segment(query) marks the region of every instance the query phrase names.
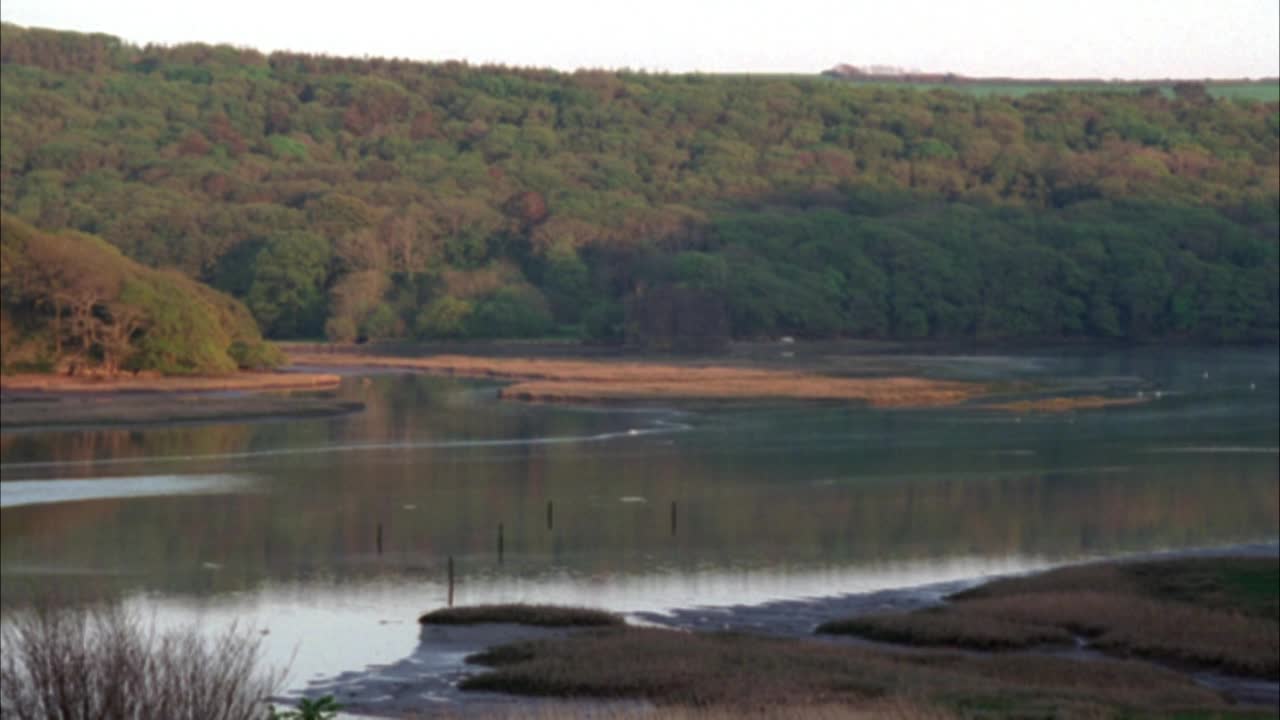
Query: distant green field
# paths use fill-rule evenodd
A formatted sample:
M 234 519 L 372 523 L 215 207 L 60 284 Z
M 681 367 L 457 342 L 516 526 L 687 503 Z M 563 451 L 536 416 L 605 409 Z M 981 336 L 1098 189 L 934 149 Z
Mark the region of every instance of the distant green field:
M 1114 92 L 1135 93 L 1147 87 L 1158 87 L 1167 95 L 1172 96 L 1172 83 L 1135 84 L 1089 83 L 1060 83 L 1056 84 L 1003 82 L 945 83 L 916 83 L 885 80 L 845 80 L 833 79 L 833 81 L 875 86 L 912 88 L 924 91 L 936 89 L 942 89 L 985 96 L 996 95 L 1019 97 L 1034 93 L 1064 91 Z M 1273 102 L 1280 101 L 1280 82 L 1263 82 L 1212 83 L 1207 86 L 1210 94 L 1215 97 Z

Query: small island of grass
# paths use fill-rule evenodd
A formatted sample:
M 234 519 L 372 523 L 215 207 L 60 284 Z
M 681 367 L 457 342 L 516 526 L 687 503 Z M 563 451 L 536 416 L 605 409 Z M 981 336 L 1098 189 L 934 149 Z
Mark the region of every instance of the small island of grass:
M 625 625 L 624 620 L 616 614 L 596 609 L 548 605 L 498 604 L 443 608 L 425 613 L 419 617 L 419 623 L 425 625 L 471 625 L 489 623 L 516 624 L 543 627 L 600 627 Z
M 367 367 L 515 381 L 498 392 L 502 398 L 527 401 L 574 402 L 791 399 L 860 402 L 876 407 L 930 407 L 954 405 L 981 395 L 986 389 L 982 384 L 914 377 L 839 377 L 815 372 L 667 362 L 484 357 L 453 355 L 422 357 L 394 357 L 345 352 L 299 352 L 290 352 L 290 361 L 297 365 L 324 367 Z

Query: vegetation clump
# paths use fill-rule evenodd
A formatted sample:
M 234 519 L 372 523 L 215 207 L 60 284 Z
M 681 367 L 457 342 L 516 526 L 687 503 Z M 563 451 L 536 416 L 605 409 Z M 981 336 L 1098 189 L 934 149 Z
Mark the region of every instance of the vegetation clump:
M 75 232 L 45 233 L 6 213 L 0 216 L 0 344 L 3 348 L 0 368 L 6 372 L 43 370 L 73 375 L 150 371 L 173 375 L 212 375 L 274 367 L 284 356 L 261 337 L 255 321 L 242 304 L 177 272 L 152 270 L 125 257 L 118 249 L 95 237 Z
M 505 623 L 549 627 L 588 627 L 619 626 L 625 624 L 623 619 L 616 614 L 593 609 L 547 605 L 503 604 L 443 608 L 425 613 L 419 619 L 420 624 L 435 625 L 469 625 L 487 623 Z

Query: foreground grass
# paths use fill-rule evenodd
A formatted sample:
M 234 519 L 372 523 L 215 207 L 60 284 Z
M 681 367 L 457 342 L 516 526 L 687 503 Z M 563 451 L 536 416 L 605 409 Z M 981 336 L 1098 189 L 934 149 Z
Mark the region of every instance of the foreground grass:
M 1045 656 L 974 656 L 937 652 L 900 653 L 824 642 L 739 635 L 696 634 L 667 630 L 625 627 L 589 630 L 564 638 L 516 643 L 492 649 L 468 659 L 495 669 L 463 680 L 462 688 L 548 697 L 645 700 L 664 708 L 713 708 L 734 717 L 747 714 L 795 716 L 796 708 L 841 708 L 850 714 L 830 717 L 846 717 L 887 702 L 906 703 L 921 716 L 982 715 L 995 708 L 1000 716 L 1089 717 L 1123 714 L 1220 713 L 1229 709 L 1218 696 L 1174 672 L 1143 663 L 1116 661 L 1081 661 Z
M 1280 563 L 1274 558 L 1198 558 L 1071 567 L 1032 576 L 997 581 L 954 596 L 950 605 L 909 613 L 876 615 L 833 621 L 818 627 L 819 633 L 852 634 L 878 640 L 927 646 L 990 650 L 1019 649 L 1047 645 L 1072 646 L 1078 636 L 1095 649 L 1119 656 L 1136 656 L 1270 679 L 1280 678 L 1280 623 L 1277 619 L 1280 590 Z
M 623 618 L 615 614 L 595 609 L 544 605 L 505 604 L 501 605 L 484 605 L 438 609 L 419 616 L 419 623 L 437 625 L 469 625 L 487 623 L 506 623 L 548 627 L 586 627 L 619 626 L 624 624 Z
M 412 358 L 345 353 L 289 352 L 291 363 L 312 366 L 346 366 L 392 368 L 458 376 L 507 379 L 517 382 L 500 390 L 501 397 L 522 400 L 584 402 L 654 399 L 687 400 L 758 399 L 771 398 L 854 401 L 880 407 L 924 407 L 956 404 L 983 394 L 987 389 L 980 384 L 912 377 L 834 377 L 811 372 L 749 368 L 636 362 L 458 356 L 439 356 Z

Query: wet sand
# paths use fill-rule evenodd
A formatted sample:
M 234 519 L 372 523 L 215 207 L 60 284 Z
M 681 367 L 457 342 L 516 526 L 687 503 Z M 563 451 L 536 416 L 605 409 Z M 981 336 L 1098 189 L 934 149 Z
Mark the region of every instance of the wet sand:
M 647 708 L 649 704 L 639 701 L 572 701 L 460 690 L 457 685 L 463 678 L 483 669 L 465 663 L 465 657 L 494 646 L 514 642 L 565 636 L 571 630 L 507 624 L 480 624 L 476 625 L 420 625 L 418 647 L 412 655 L 394 663 L 374 666 L 309 683 L 301 692 L 275 698 L 280 703 L 294 703 L 300 697 L 332 696 L 342 705 L 344 713 L 377 717 L 458 717 L 462 715 L 509 717 L 526 714 L 542 717 L 557 717 L 556 708 L 565 708 L 575 715 L 585 709 L 618 708 L 628 710 Z

